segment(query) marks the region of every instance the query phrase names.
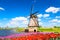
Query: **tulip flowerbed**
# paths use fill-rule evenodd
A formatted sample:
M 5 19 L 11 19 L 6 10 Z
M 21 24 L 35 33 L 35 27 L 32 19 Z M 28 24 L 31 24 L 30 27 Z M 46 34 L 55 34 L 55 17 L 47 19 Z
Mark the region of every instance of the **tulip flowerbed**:
M 14 35 L 10 35 L 10 36 L 2 37 L 2 39 L 0 39 L 0 40 L 60 40 L 60 33 L 56 34 L 55 33 L 44 33 L 43 32 L 41 33 L 41 32 L 33 32 L 33 33 L 22 33 L 22 34 L 14 34 Z M 0 38 L 1 38 L 1 37 Z

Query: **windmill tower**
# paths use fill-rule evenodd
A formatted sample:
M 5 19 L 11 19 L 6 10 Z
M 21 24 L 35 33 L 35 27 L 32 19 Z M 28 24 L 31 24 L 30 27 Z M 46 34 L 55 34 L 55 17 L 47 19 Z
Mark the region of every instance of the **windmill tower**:
M 30 15 L 29 25 L 28 23 L 28 28 L 30 32 L 36 32 L 38 27 L 39 27 L 38 20 L 38 18 L 36 14 L 38 12 L 36 12 Z
M 38 18 L 36 14 L 38 13 L 38 11 L 33 13 L 32 13 L 34 5 L 32 5 L 30 15 L 29 23 L 28 24 L 28 28 L 29 32 L 37 32 L 37 28 L 39 27 L 38 20 Z

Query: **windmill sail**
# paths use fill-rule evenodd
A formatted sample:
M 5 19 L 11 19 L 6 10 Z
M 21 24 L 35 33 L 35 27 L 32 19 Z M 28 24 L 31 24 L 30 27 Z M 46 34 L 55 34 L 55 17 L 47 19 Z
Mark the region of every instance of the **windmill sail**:
M 30 16 L 33 12 L 34 6 L 35 1 L 36 3 L 36 0 L 34 0 L 34 3 L 33 3 L 31 7 L 30 14 Z
M 30 16 L 32 14 L 33 10 L 33 4 L 31 7 Z

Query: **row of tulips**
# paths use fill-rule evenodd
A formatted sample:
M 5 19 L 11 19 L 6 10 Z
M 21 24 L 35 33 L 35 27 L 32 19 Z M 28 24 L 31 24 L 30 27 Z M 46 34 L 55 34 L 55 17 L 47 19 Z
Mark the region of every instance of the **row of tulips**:
M 60 34 L 57 34 L 52 33 L 48 34 L 34 34 L 22 36 L 15 37 L 9 38 L 5 38 L 2 40 L 60 40 Z

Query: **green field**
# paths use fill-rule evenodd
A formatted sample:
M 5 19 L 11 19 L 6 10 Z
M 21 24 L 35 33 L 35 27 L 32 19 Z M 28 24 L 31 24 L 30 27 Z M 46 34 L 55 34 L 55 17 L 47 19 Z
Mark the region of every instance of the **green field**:
M 47 28 L 38 27 L 38 31 L 41 32 L 51 32 L 60 33 L 60 27 L 59 27 Z M 15 30 L 17 32 L 24 32 L 25 28 L 22 28 L 19 27 L 15 28 L 0 28 L 0 30 L 6 29 L 7 30 Z
M 60 28 L 38 28 L 38 31 L 41 32 L 52 32 L 59 33 L 60 32 Z

